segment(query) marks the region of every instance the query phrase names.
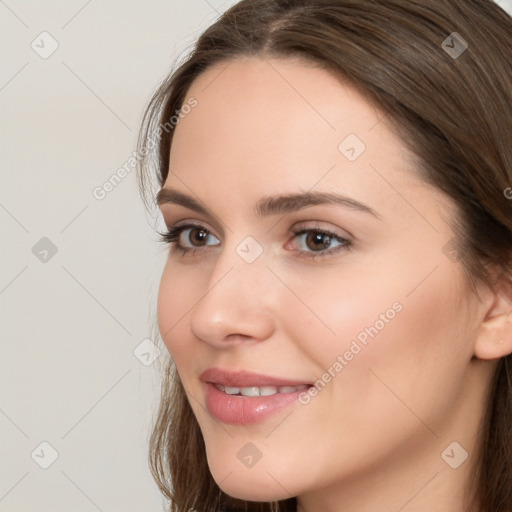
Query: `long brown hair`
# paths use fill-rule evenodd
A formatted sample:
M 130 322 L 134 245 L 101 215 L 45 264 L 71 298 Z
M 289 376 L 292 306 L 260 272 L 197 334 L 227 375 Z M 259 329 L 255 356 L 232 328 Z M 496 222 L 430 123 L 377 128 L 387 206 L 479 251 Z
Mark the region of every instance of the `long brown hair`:
M 494 291 L 497 282 L 489 270 L 498 269 L 502 279 L 512 282 L 512 201 L 505 193 L 512 185 L 512 18 L 490 0 L 244 0 L 227 11 L 200 36 L 191 53 L 160 85 L 146 109 L 138 142 L 140 188 L 147 207 L 154 194 L 149 185 L 154 175 L 158 186 L 163 186 L 169 171 L 169 154 L 177 116 L 188 100 L 187 93 L 194 80 L 212 65 L 245 56 L 304 58 L 343 78 L 362 92 L 379 107 L 420 162 L 417 172 L 425 181 L 438 187 L 454 201 L 458 212 L 453 224 L 458 253 L 468 282 L 476 293 L 478 283 Z M 170 511 L 177 512 L 224 510 L 243 511 L 296 511 L 296 499 L 270 503 L 257 503 L 234 499 L 222 493 L 209 472 L 203 438 L 171 358 L 165 366 L 159 410 L 150 439 L 150 468 L 161 491 L 170 501 Z M 512 408 L 511 355 L 500 359 L 489 393 L 487 408 L 479 434 L 479 466 L 475 472 L 471 506 L 486 512 L 512 512 Z

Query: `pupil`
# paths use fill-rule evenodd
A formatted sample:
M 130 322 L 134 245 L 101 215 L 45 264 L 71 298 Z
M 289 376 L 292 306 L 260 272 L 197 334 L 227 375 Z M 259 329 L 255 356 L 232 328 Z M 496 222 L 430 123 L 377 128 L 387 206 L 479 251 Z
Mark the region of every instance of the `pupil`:
M 205 231 L 199 228 L 196 228 L 192 230 L 192 233 L 195 233 L 195 236 L 192 237 L 193 239 L 192 243 L 194 243 L 194 241 L 199 242 L 203 241 L 206 239 L 207 235 Z
M 328 246 L 330 242 L 330 236 L 322 233 L 312 233 L 308 236 L 309 242 L 312 239 L 314 246 L 309 248 L 311 248 L 322 249 Z

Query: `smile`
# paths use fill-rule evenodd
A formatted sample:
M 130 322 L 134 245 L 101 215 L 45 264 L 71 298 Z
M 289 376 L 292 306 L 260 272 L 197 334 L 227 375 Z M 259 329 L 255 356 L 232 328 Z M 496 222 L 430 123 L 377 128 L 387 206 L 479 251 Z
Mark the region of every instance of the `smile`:
M 204 394 L 205 404 L 208 411 L 215 419 L 224 423 L 240 425 L 246 425 L 263 422 L 272 416 L 297 403 L 299 396 L 313 385 L 304 381 L 269 375 L 260 374 L 243 370 L 236 371 L 218 368 L 209 368 L 200 375 Z
M 255 386 L 247 387 L 230 387 L 219 384 L 214 385 L 221 391 L 229 395 L 250 397 L 265 396 L 271 396 L 277 394 L 289 394 L 306 389 L 310 386 L 304 384 L 297 386 L 263 386 L 259 387 Z

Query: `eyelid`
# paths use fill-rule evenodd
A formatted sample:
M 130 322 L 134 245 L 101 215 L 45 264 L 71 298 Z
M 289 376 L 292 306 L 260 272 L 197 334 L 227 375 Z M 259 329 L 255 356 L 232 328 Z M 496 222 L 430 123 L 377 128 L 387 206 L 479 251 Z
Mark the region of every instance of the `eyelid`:
M 191 212 L 188 209 L 179 205 L 163 204 L 159 206 L 161 215 L 167 228 L 180 227 L 184 225 L 194 224 L 209 231 L 210 233 L 214 234 L 212 230 L 216 230 L 223 237 L 225 233 L 224 228 L 231 232 L 233 231 L 226 224 L 216 217 L 210 219 L 208 216 L 205 220 L 197 220 L 190 218 L 183 218 Z M 182 220 L 173 220 L 178 218 Z M 201 214 L 194 214 L 201 216 Z
M 327 231 L 341 238 L 348 238 L 353 239 L 355 238 L 348 230 L 343 230 L 343 233 L 339 233 L 334 230 L 338 228 L 325 227 L 320 225 L 320 221 L 316 221 L 302 221 L 290 228 L 288 232 L 295 235 L 304 230 L 312 230 Z M 219 239 L 219 237 L 213 233 L 213 230 L 206 226 L 201 221 L 189 220 L 184 220 L 174 223 L 165 223 L 168 230 L 175 229 L 182 227 L 189 227 L 194 226 L 198 228 L 203 229 Z M 308 225 L 309 222 L 313 222 L 315 225 Z
M 327 227 L 321 225 L 320 221 L 302 221 L 297 225 L 292 227 L 290 230 L 292 233 L 296 234 L 302 231 L 315 231 L 315 230 L 328 232 L 332 234 L 341 238 L 348 239 L 355 239 L 347 230 L 340 230 L 344 232 L 340 233 L 337 231 L 341 228 Z M 315 225 L 309 225 L 308 222 L 313 222 Z

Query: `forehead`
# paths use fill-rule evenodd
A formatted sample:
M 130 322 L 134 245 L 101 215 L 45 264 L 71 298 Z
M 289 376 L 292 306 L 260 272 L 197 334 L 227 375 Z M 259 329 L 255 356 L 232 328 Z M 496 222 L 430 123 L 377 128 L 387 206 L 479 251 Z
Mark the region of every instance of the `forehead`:
M 307 135 L 310 140 L 337 141 L 348 129 L 362 137 L 366 131 L 371 130 L 383 119 L 383 114 L 352 87 L 329 72 L 309 62 L 302 60 L 251 58 L 245 58 L 219 63 L 199 76 L 189 89 L 189 94 L 198 100 L 199 112 L 206 114 L 200 122 L 205 123 L 207 114 L 220 134 L 227 135 L 231 132 L 236 132 L 237 138 L 243 138 L 244 132 L 259 133 L 265 129 L 265 142 L 270 142 L 275 134 L 288 134 L 287 141 Z M 373 137 L 374 141 L 384 130 L 375 130 Z M 204 129 L 212 128 L 212 124 L 206 124 Z M 241 133 L 237 128 L 245 128 Z
M 419 179 L 414 170 L 414 157 L 391 129 L 384 114 L 356 90 L 327 71 L 302 60 L 245 58 L 219 63 L 200 75 L 192 85 L 186 96 L 197 99 L 197 107 L 179 123 L 175 131 L 170 157 L 170 171 L 167 183 L 179 188 L 178 176 L 195 189 L 200 184 L 206 198 L 226 185 L 226 195 L 236 189 L 238 197 L 256 203 L 258 198 L 266 195 L 314 188 L 353 194 L 356 198 L 373 206 L 391 200 L 390 208 L 401 214 L 408 203 L 397 205 L 398 188 L 413 201 L 419 200 L 412 194 L 430 193 L 439 196 L 439 192 Z

